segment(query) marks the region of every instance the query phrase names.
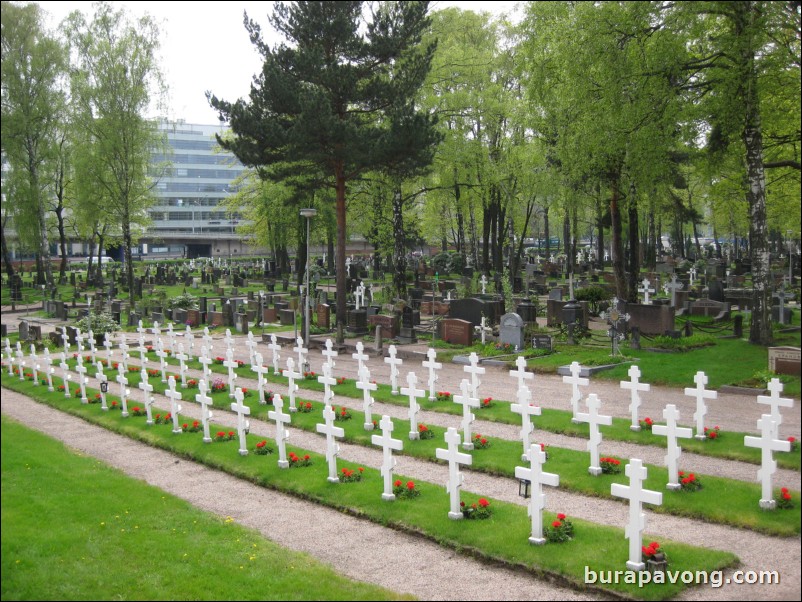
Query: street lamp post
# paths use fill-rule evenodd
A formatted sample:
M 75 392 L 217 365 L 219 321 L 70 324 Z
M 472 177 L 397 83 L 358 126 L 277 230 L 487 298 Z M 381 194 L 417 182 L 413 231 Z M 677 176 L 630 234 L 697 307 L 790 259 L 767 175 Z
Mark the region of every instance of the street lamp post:
M 304 322 L 305 320 L 304 342 L 307 349 L 309 348 L 309 340 L 311 317 L 310 288 L 309 265 L 310 267 L 310 226 L 311 218 L 317 215 L 317 210 L 313 208 L 304 208 L 300 210 L 300 215 L 306 218 L 306 256 L 305 279 Z M 307 371 L 306 366 L 303 370 Z

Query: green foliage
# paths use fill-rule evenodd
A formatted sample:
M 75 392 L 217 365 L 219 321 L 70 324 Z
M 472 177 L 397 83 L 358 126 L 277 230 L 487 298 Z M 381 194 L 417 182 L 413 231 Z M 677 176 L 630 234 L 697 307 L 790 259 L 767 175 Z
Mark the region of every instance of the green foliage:
M 96 336 L 117 331 L 121 328 L 114 320 L 110 314 L 106 312 L 93 312 L 76 322 L 75 326 L 85 333 L 91 331 Z
M 680 351 L 685 351 L 702 347 L 714 346 L 717 340 L 712 335 L 704 334 L 693 334 L 692 336 L 676 338 L 661 335 L 655 336 L 651 346 L 658 349 L 668 349 Z
M 198 309 L 198 298 L 188 293 L 183 293 L 183 294 L 172 297 L 171 296 L 167 302 L 167 304 L 170 309 Z
M 451 258 L 449 252 L 441 252 L 431 258 L 431 266 L 442 278 L 451 272 Z
M 578 301 L 587 301 L 589 304 L 590 313 L 593 315 L 599 315 L 599 304 L 611 298 L 611 294 L 605 287 L 599 286 L 589 286 L 587 287 L 579 288 L 575 289 L 575 299 Z

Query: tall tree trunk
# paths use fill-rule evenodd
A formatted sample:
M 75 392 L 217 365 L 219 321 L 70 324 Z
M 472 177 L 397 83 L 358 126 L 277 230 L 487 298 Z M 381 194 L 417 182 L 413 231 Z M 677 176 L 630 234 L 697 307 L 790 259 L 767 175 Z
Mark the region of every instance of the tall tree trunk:
M 573 258 L 571 254 L 571 240 L 570 217 L 567 206 L 564 210 L 563 229 L 562 235 L 563 237 L 563 245 L 564 253 L 566 256 L 566 272 L 571 273 L 573 272 Z
M 596 264 L 597 269 L 602 270 L 604 269 L 604 234 L 603 209 L 601 199 L 601 192 L 599 188 L 598 192 L 599 194 L 596 204 L 596 216 L 595 223 L 597 231 L 596 250 L 597 259 Z
M 646 258 L 646 264 L 650 270 L 656 270 L 657 245 L 657 234 L 654 216 L 655 211 L 654 206 L 654 198 L 652 197 L 649 204 L 650 208 L 648 219 L 647 249 Z
M 550 239 L 549 216 L 549 206 L 545 205 L 543 210 L 544 222 L 545 251 L 545 257 L 550 261 Z
M 344 170 L 344 164 L 342 160 L 338 160 L 335 165 L 336 208 L 337 228 L 336 273 L 336 294 L 337 344 L 344 344 L 344 328 L 346 324 L 346 267 L 345 263 L 346 253 L 346 182 Z
M 393 273 L 393 286 L 396 297 L 405 299 L 407 294 L 406 273 L 406 253 L 404 233 L 403 206 L 403 199 L 399 184 L 393 194 L 392 206 L 394 238 L 393 259 L 394 272 Z
M 625 276 L 624 261 L 624 254 L 622 238 L 622 226 L 619 202 L 620 202 L 620 168 L 618 168 L 610 174 L 610 187 L 611 195 L 610 202 L 611 224 L 611 248 L 612 262 L 616 285 L 616 295 L 618 299 L 624 300 L 629 298 Z
M 2 250 L 3 263 L 4 263 L 6 272 L 9 277 L 9 282 L 11 282 L 15 274 L 15 271 L 7 244 L 5 234 L 5 218 L 4 218 L 0 227 L 0 243 Z
M 640 266 L 639 224 L 637 198 L 634 184 L 630 186 L 630 192 L 628 202 L 628 227 L 629 249 L 629 277 L 628 282 L 629 296 L 627 300 L 634 303 L 637 303 L 637 294 Z

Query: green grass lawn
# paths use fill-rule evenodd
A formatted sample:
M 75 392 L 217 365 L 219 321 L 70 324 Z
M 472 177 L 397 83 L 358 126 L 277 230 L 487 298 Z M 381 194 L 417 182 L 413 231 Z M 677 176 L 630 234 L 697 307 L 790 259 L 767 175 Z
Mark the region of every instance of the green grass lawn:
M 60 443 L 2 417 L 2 600 L 101 600 L 124 599 L 176 600 L 206 599 L 229 600 L 380 600 L 399 599 L 398 595 L 385 589 L 347 579 L 308 555 L 281 548 L 256 532 L 228 520 L 203 512 L 184 501 L 123 474 L 94 459 L 71 452 Z
M 622 530 L 575 520 L 575 538 L 567 543 L 533 546 L 528 543 L 529 525 L 526 508 L 490 499 L 493 514 L 489 520 L 453 521 L 447 518 L 448 498 L 441 485 L 418 482 L 417 487 L 421 494 L 418 498 L 388 503 L 381 500 L 382 478 L 377 470 L 365 466 L 363 479 L 359 483 L 333 484 L 326 480 L 328 469 L 323 457 L 310 453 L 312 464 L 305 468 L 278 469 L 275 455 L 264 457 L 252 453 L 245 457 L 238 455 L 236 441 L 204 444 L 200 433 L 173 435 L 170 425 L 145 426 L 144 418 L 123 419 L 118 412 L 102 412 L 96 404 L 82 405 L 78 401 L 38 388 L 35 392 L 32 383 L 17 381 L 26 394 L 110 429 L 274 489 L 321 503 L 381 524 L 422 535 L 448 547 L 468 551 L 481 558 L 553 576 L 584 589 L 585 566 L 598 570 L 622 570 L 628 555 L 628 545 Z M 660 541 L 670 558 L 672 570 L 714 570 L 733 565 L 737 560 L 733 554 L 667 541 Z M 642 589 L 632 584 L 619 583 L 608 586 L 615 592 L 642 599 L 667 599 L 675 596 L 687 586 L 680 584 L 649 585 Z M 479 496 L 464 494 L 461 498 L 470 506 Z M 248 436 L 248 448 L 253 450 L 260 438 Z M 556 517 L 546 512 L 543 518 L 546 525 Z M 355 464 L 340 462 L 339 467 L 358 468 Z M 300 455 L 309 453 L 296 448 L 288 448 Z M 118 501 L 114 511 L 116 517 L 120 509 Z

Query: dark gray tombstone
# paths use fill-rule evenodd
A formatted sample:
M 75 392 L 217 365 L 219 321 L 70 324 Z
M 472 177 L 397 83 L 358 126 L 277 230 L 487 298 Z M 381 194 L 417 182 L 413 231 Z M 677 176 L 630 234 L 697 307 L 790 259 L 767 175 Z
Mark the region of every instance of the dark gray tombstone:
M 553 288 L 549 291 L 549 295 L 548 299 L 551 300 L 561 301 L 563 297 L 563 293 L 562 288 Z
M 187 310 L 180 308 L 174 308 L 173 313 L 172 319 L 176 322 L 183 325 L 187 323 Z
M 720 302 L 724 302 L 725 298 L 724 293 L 724 288 L 722 282 L 719 280 L 711 280 L 708 284 L 708 295 L 709 299 Z
M 278 312 L 281 325 L 284 326 L 291 326 L 295 324 L 295 314 L 294 310 L 286 309 L 280 309 Z
M 317 309 L 317 320 L 319 328 L 329 329 L 331 328 L 330 309 L 330 305 L 323 303 L 319 303 Z
M 30 334 L 29 330 L 30 330 L 28 321 L 22 320 L 19 324 L 19 339 L 22 341 L 28 341 Z
M 628 324 L 630 328 L 634 326 L 639 328 L 640 333 L 652 335 L 661 335 L 666 331 L 674 328 L 675 318 L 675 309 L 667 305 L 652 305 L 634 304 L 626 303 L 624 311 L 630 315 Z
M 517 305 L 516 309 L 516 313 L 521 316 L 524 322 L 531 323 L 535 323 L 537 318 L 537 305 L 532 303 L 524 302 Z
M 152 321 L 154 322 L 158 322 L 160 325 L 164 323 L 164 316 L 162 313 L 158 312 L 151 312 L 150 316 Z
M 502 316 L 500 320 L 499 333 L 499 341 L 503 344 L 508 344 L 513 345 L 515 349 L 520 351 L 524 349 L 524 330 L 525 322 L 517 313 L 509 313 Z
M 349 310 L 347 313 L 347 329 L 349 333 L 359 336 L 367 334 L 368 330 L 367 323 L 367 310 Z
M 532 339 L 532 344 L 533 348 L 538 349 L 546 349 L 550 351 L 553 349 L 553 344 L 552 337 L 547 335 L 534 335 Z
M 452 300 L 449 305 L 449 317 L 470 322 L 473 327 L 481 325 L 483 316 L 488 318 L 488 322 L 492 323 L 491 311 L 485 301 L 475 298 L 462 299 Z
M 143 318 L 140 313 L 134 312 L 130 312 L 128 315 L 128 320 L 127 325 L 130 327 L 134 326 L 138 326 L 139 321 Z

